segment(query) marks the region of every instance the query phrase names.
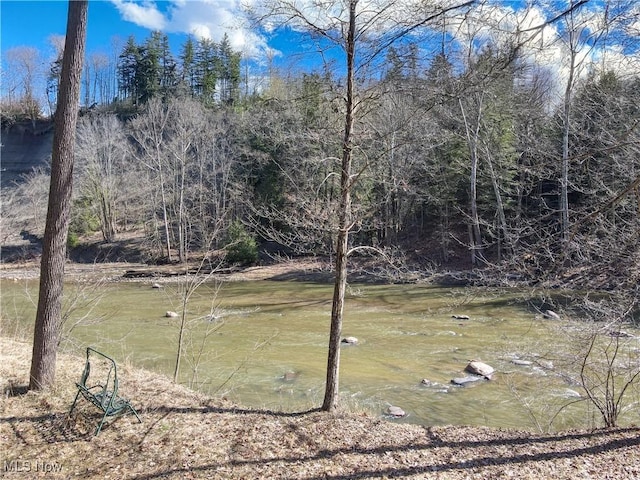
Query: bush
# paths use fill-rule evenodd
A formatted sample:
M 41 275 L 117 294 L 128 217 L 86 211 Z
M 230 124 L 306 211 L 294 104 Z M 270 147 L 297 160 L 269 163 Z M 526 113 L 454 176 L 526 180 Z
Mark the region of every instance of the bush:
M 249 234 L 242 223 L 238 221 L 234 221 L 230 226 L 227 233 L 228 238 L 228 242 L 225 248 L 226 252 L 226 260 L 230 263 L 235 263 L 243 265 L 248 265 L 256 263 L 258 256 L 258 250 L 257 243 L 254 237 Z
M 85 197 L 81 197 L 81 198 L 74 200 L 71 215 L 70 228 L 69 226 L 70 236 L 72 232 L 78 236 L 86 235 L 98 231 L 100 228 L 100 219 L 94 212 L 91 201 Z
M 80 244 L 80 240 L 78 234 L 72 231 L 69 231 L 67 238 L 67 247 L 70 249 L 76 248 Z

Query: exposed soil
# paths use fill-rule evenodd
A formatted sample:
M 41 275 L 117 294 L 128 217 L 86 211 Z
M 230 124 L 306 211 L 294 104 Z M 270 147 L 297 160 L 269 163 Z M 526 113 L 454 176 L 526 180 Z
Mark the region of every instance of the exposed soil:
M 98 436 L 92 436 L 99 419 L 95 408 L 83 400 L 71 418 L 66 415 L 76 393 L 74 385 L 84 365 L 84 359 L 67 355 L 59 355 L 56 385 L 50 392 L 26 392 L 31 349 L 29 344 L 0 337 L 0 375 L 3 395 L 0 401 L 0 441 L 2 445 L 2 473 L 7 478 L 68 478 L 125 479 L 184 478 L 233 479 L 363 479 L 410 478 L 433 479 L 640 479 L 640 428 L 566 432 L 556 435 L 538 435 L 510 430 L 461 427 L 427 427 L 395 423 L 391 420 L 350 412 L 329 413 L 317 411 L 290 413 L 245 409 L 220 399 L 211 399 L 172 383 L 162 376 L 120 364 L 121 393 L 129 398 L 142 417 L 142 424 L 131 415 L 110 420 Z

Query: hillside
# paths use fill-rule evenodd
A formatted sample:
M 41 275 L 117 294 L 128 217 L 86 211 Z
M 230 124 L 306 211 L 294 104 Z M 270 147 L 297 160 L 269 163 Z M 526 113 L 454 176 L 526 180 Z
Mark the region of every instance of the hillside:
M 316 411 L 292 413 L 245 409 L 221 399 L 208 398 L 172 383 L 162 376 L 121 364 L 121 390 L 141 413 L 141 424 L 132 416 L 112 420 L 96 438 L 91 435 L 97 422 L 96 412 L 87 406 L 68 419 L 67 412 L 75 394 L 74 382 L 78 379 L 84 359 L 64 354 L 59 356 L 56 384 L 50 393 L 26 392 L 31 348 L 29 344 L 0 337 L 0 375 L 3 393 L 0 403 L 0 437 L 3 447 L 3 472 L 7 478 L 92 478 L 142 479 L 165 478 L 250 479 L 258 478 L 339 479 L 368 478 L 473 479 L 628 479 L 640 477 L 640 428 L 566 432 L 556 435 L 538 435 L 526 432 L 449 426 L 429 427 L 403 424 L 354 412 L 327 413 Z
M 35 131 L 30 122 L 22 122 L 14 124 L 9 128 L 5 127 L 1 129 L 0 144 L 0 159 L 2 171 L 1 177 L 1 184 L 3 188 L 8 187 L 19 181 L 22 175 L 29 174 L 34 168 L 46 167 L 50 160 L 52 148 L 53 132 L 51 121 L 42 120 L 36 123 Z

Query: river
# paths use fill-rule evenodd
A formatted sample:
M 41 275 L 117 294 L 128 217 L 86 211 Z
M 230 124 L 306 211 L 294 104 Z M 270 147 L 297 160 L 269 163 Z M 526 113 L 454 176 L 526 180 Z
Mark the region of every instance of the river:
M 357 337 L 358 343 L 341 347 L 340 401 L 347 409 L 384 416 L 389 405 L 401 407 L 408 415 L 398 421 L 430 425 L 457 424 L 548 431 L 601 425 L 599 414 L 584 398 L 584 392 L 576 381 L 584 323 L 545 319 L 541 313 L 546 307 L 528 299 L 528 292 L 471 288 L 444 288 L 416 285 L 352 285 L 348 288 L 342 337 Z M 221 395 L 243 406 L 293 412 L 319 407 L 323 400 L 332 294 L 332 285 L 307 282 L 254 281 L 204 284 L 192 292 L 184 310 L 185 283 L 170 283 L 153 289 L 150 282 L 114 283 L 100 285 L 69 283 L 65 288 L 65 350 L 80 354 L 89 344 L 118 360 L 173 376 L 182 314 L 186 312 L 179 382 L 214 396 Z M 38 285 L 33 281 L 1 280 L 2 334 L 28 337 L 32 329 Z M 453 378 L 465 376 L 464 369 L 470 360 L 479 360 L 497 369 L 491 381 L 484 380 L 462 387 L 451 384 Z M 624 350 L 637 361 L 640 347 L 637 336 L 623 340 Z M 621 417 L 621 424 L 639 423 L 638 408 Z M 638 401 L 638 392 L 629 392 L 629 401 Z M 165 317 L 167 311 L 179 313 L 177 318 Z

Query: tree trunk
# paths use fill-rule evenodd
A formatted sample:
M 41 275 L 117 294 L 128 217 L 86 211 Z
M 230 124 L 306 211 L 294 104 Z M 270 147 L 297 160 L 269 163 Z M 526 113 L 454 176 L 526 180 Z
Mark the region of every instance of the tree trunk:
M 501 246 L 501 237 L 505 245 L 508 254 L 512 253 L 511 237 L 507 223 L 504 208 L 504 203 L 500 191 L 499 181 L 493 166 L 492 155 L 490 147 L 486 145 L 485 153 L 490 174 L 495 197 L 496 199 L 496 205 L 499 222 L 502 233 L 502 237 L 498 236 L 498 240 Z M 499 247 L 498 254 L 500 260 L 501 258 L 501 249 Z
M 346 45 L 347 61 L 347 84 L 345 126 L 343 144 L 341 182 L 341 200 L 339 214 L 339 227 L 336 245 L 336 273 L 332 309 L 325 394 L 322 410 L 327 411 L 333 410 L 337 407 L 339 383 L 340 346 L 347 275 L 347 258 L 348 236 L 351 225 L 351 199 L 350 195 L 351 183 L 352 140 L 355 109 L 354 96 L 355 29 L 357 0 L 352 0 L 348 3 L 350 8 L 349 19 L 349 27 Z
M 470 202 L 471 227 L 469 230 L 470 234 L 471 260 L 473 266 L 477 265 L 482 257 L 482 245 L 483 243 L 481 234 L 477 203 L 477 182 L 478 164 L 479 160 L 478 155 L 478 141 L 483 98 L 480 96 L 478 104 L 477 120 L 473 129 L 468 121 L 465 108 L 463 104 L 462 99 L 458 99 L 464 123 L 470 157 Z
M 71 202 L 75 133 L 79 101 L 82 67 L 84 57 L 88 4 L 88 0 L 69 1 L 67 28 L 58 105 L 55 117 L 55 130 L 53 143 L 50 188 L 41 264 L 39 297 L 34 331 L 33 352 L 30 375 L 30 389 L 38 390 L 50 387 L 54 382 L 57 351 L 61 333 L 61 307 L 63 291 L 64 268 Z
M 568 194 L 569 172 L 569 141 L 571 122 L 571 104 L 575 71 L 576 53 L 573 47 L 573 32 L 570 32 L 571 40 L 571 53 L 569 71 L 569 76 L 564 96 L 563 123 L 562 150 L 560 189 L 561 230 L 561 237 L 562 245 L 566 253 L 569 235 L 569 209 Z

